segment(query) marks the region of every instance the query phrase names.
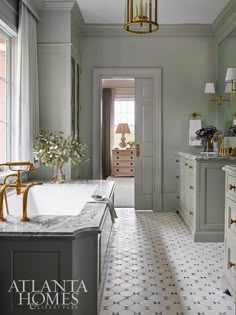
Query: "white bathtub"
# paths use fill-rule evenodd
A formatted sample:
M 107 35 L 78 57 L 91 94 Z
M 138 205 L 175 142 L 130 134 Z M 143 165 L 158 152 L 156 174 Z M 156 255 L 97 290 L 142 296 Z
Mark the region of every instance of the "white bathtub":
M 80 213 L 84 206 L 88 201 L 92 200 L 91 197 L 99 185 L 91 184 L 44 184 L 42 185 L 33 187 L 29 190 L 27 211 L 29 217 L 40 215 L 56 215 L 54 216 L 65 215 L 74 216 Z M 15 216 L 22 216 L 22 206 L 23 202 L 22 199 L 22 195 L 18 196 L 14 194 L 8 197 L 8 202 L 9 214 Z

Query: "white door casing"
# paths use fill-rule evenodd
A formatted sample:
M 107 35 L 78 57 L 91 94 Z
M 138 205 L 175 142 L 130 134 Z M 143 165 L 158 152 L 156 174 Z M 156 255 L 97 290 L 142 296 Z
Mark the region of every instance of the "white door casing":
M 101 145 L 101 109 L 102 87 L 102 79 L 121 78 L 148 78 L 152 79 L 153 103 L 153 123 L 152 128 L 153 132 L 152 153 L 153 151 L 152 162 L 152 209 L 149 210 L 162 211 L 162 136 L 162 72 L 161 68 L 93 68 L 93 121 L 92 144 L 92 179 L 101 179 L 101 166 L 102 162 Z

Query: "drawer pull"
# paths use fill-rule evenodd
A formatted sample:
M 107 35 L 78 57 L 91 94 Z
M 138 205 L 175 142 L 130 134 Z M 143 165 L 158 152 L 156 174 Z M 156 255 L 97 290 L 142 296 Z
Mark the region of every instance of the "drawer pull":
M 179 199 L 181 197 L 178 196 L 175 198 Z
M 179 160 L 176 160 L 176 163 L 179 163 Z
M 129 170 L 132 172 L 133 172 L 133 169 Z
M 229 186 L 229 190 L 235 190 L 236 187 L 231 184 Z
M 130 163 L 131 166 L 133 166 L 133 163 Z
M 195 188 L 192 186 L 188 187 L 192 190 Z
M 116 159 L 119 159 L 119 157 L 116 157 Z
M 232 224 L 236 224 L 236 220 L 235 220 L 231 218 L 230 221 L 231 226 Z
M 186 163 L 185 162 L 185 166 L 188 166 L 190 164 Z
M 135 157 L 131 156 L 131 160 L 132 159 Z
M 115 170 L 118 172 L 119 172 L 119 169 Z
M 229 264 L 229 268 L 235 267 L 236 265 L 236 264 L 230 261 Z
M 133 151 L 129 152 L 132 154 L 133 154 Z
M 191 211 L 188 213 L 191 215 L 193 215 L 193 212 Z
M 193 169 L 193 166 L 191 165 L 189 165 L 189 169 Z
M 179 177 L 180 176 L 176 176 L 177 180 Z

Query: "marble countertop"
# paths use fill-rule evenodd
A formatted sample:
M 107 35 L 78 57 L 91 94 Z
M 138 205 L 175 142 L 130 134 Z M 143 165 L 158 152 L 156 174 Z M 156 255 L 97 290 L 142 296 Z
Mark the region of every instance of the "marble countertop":
M 204 152 L 204 154 L 199 153 L 183 152 L 176 152 L 176 155 L 179 156 L 185 157 L 185 158 L 194 160 L 203 161 L 207 160 L 218 161 L 235 161 L 236 164 L 236 156 L 224 156 L 217 154 L 212 154 L 211 152 L 207 153 Z
M 8 221 L 0 224 L 0 239 L 19 238 L 23 239 L 36 238 L 64 238 L 75 239 L 85 232 L 96 233 L 100 233 L 100 227 L 105 213 L 106 203 L 86 203 L 84 207 L 78 216 L 52 216 L 48 215 L 32 217 L 30 222 L 21 222 L 20 219 L 12 216 L 7 217 Z M 98 188 L 96 189 L 95 194 L 103 195 L 107 198 L 111 197 L 114 191 L 115 183 L 111 181 L 98 180 L 96 181 L 75 181 L 67 184 L 97 184 Z
M 225 165 L 223 168 L 224 171 L 227 171 L 227 173 L 232 175 L 235 176 L 236 176 L 236 165 Z

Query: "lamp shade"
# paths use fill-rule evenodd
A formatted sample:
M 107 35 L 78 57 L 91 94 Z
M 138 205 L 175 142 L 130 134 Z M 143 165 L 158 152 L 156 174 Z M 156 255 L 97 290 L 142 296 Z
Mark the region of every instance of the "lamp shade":
M 127 123 L 121 123 L 119 124 L 118 125 L 116 131 L 116 133 L 123 134 L 129 134 L 131 133 L 129 127 Z
M 236 81 L 236 68 L 228 68 L 226 74 L 225 81 L 227 82 Z
M 205 88 L 205 89 L 204 93 L 209 94 L 215 94 L 215 87 L 214 83 L 206 83 Z

